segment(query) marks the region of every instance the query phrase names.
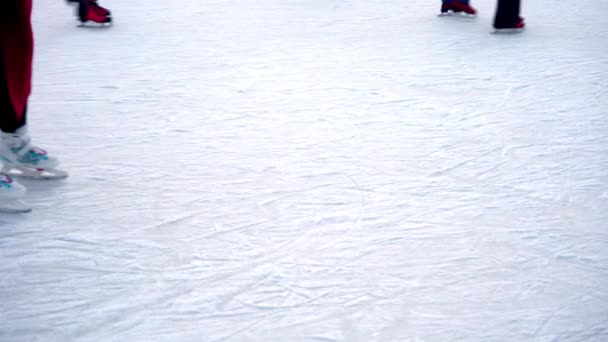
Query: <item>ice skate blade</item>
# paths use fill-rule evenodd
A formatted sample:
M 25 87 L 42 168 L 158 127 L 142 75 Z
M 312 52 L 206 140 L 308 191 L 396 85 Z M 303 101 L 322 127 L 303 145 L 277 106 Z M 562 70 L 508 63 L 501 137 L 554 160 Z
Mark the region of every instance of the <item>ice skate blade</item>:
M 31 212 L 32 210 L 26 203 L 21 200 L 10 200 L 5 201 L 0 201 L 0 213 L 14 214 L 18 214 L 27 213 Z
M 514 34 L 523 32 L 526 29 L 524 28 L 504 28 L 502 29 L 494 29 L 493 34 Z
M 5 166 L 2 171 L 10 176 L 15 177 L 27 178 L 37 180 L 58 180 L 65 179 L 70 175 L 66 172 L 61 170 L 54 169 L 50 170 L 42 169 L 32 169 L 20 166 Z
M 113 26 L 113 21 L 111 20 L 108 22 L 104 23 L 84 22 L 79 22 L 79 25 L 78 23 L 77 27 L 82 28 L 99 29 L 104 28 L 108 28 Z
M 468 19 L 474 19 L 478 16 L 475 14 L 469 14 L 462 12 L 456 12 L 448 11 L 450 12 L 440 13 L 436 16 L 441 17 L 452 17 Z

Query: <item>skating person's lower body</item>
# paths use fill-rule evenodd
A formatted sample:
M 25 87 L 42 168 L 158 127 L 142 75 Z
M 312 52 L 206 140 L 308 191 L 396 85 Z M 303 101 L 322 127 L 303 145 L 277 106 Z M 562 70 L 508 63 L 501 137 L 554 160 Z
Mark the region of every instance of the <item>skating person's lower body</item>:
M 31 0 L 1 0 L 0 5 L 0 166 L 0 211 L 21 212 L 26 212 L 31 209 L 19 200 L 25 195 L 25 188 L 14 179 L 13 175 L 36 178 L 65 178 L 68 174 L 55 169 L 58 164 L 58 159 L 49 156 L 43 149 L 32 146 L 27 131 L 27 102 L 31 87 L 31 73 L 33 53 L 33 36 L 31 26 Z
M 520 15 L 520 0 L 498 0 L 497 5 L 495 18 L 494 23 L 494 27 L 498 32 L 503 31 L 511 32 L 510 31 L 516 32 L 523 30 L 525 26 L 524 19 Z
M 26 119 L 27 115 L 27 108 L 21 114 L 17 115 L 11 102 L 4 71 L 5 66 L 0 59 L 0 189 L 0 212 L 28 212 L 32 210 L 22 200 L 27 190 L 19 183 L 15 177 L 24 177 L 38 179 L 58 179 L 67 177 L 67 173 L 56 169 L 59 163 L 58 159 L 49 155 L 43 149 L 33 146 L 27 131 Z
M 75 3 L 77 6 L 77 10 L 76 10 L 79 21 L 84 24 L 84 23 L 91 22 L 102 24 L 108 24 L 112 22 L 111 12 L 107 9 L 98 4 L 97 0 L 67 0 L 68 3 Z
M 58 159 L 49 155 L 46 151 L 31 144 L 31 139 L 28 133 L 27 126 L 27 107 L 20 114 L 15 110 L 10 97 L 9 86 L 5 75 L 5 71 L 7 67 L 0 57 L 0 163 L 4 165 L 1 170 L 4 174 L 41 179 L 63 178 L 67 177 L 67 173 L 56 169 L 59 164 Z
M 470 15 L 474 15 L 478 12 L 474 8 L 469 5 L 469 0 L 443 0 L 441 8 L 441 14 L 456 13 L 464 13 Z

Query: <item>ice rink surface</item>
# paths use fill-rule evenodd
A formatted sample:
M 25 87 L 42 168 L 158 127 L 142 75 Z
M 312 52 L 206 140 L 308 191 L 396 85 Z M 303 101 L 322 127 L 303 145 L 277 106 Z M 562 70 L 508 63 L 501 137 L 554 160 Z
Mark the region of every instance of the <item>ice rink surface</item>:
M 166 342 L 225 341 L 560 341 L 608 341 L 608 15 L 608 1 L 522 1 L 528 29 L 520 35 L 491 35 L 494 1 L 474 1 L 479 18 L 437 17 L 440 1 L 362 0 L 144 0 L 100 2 L 114 11 L 115 25 L 110 28 L 78 28 L 64 1 L 37 0 L 34 15 L 36 42 L 34 89 L 30 105 L 30 127 L 35 143 L 59 156 L 71 177 L 63 182 L 26 182 L 32 214 L 0 216 L 0 341 Z

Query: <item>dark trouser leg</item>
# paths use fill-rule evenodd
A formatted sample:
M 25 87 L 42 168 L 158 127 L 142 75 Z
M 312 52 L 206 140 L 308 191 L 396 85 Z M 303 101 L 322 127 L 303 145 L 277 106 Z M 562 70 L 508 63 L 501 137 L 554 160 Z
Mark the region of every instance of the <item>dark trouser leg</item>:
M 89 5 L 88 0 L 81 0 L 77 2 L 79 2 L 78 13 L 79 19 L 83 22 L 87 21 L 87 17 L 88 7 Z
M 86 20 L 89 3 L 89 1 L 87 0 L 65 0 L 69 3 L 75 3 L 78 5 L 77 12 L 80 21 L 84 22 L 88 20 Z
M 502 28 L 512 28 L 519 22 L 520 4 L 520 0 L 498 0 L 495 18 L 494 27 L 499 29 Z
M 23 114 L 19 120 L 17 114 L 13 108 L 5 74 L 5 69 L 6 67 L 2 59 L 2 51 L 0 51 L 0 131 L 7 133 L 14 133 L 26 124 L 26 113 L 27 109 L 25 109 Z

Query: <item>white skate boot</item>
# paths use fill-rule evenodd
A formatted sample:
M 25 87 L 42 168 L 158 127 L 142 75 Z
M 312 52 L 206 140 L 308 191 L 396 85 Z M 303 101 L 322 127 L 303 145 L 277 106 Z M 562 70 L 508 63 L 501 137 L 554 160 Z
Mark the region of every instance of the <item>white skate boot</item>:
M 0 212 L 7 213 L 26 213 L 31 211 L 30 207 L 22 201 L 26 191 L 25 187 L 24 187 L 9 176 L 0 172 Z
M 15 133 L 1 133 L 0 150 L 0 159 L 4 164 L 2 171 L 10 176 L 21 177 L 26 177 L 36 179 L 63 179 L 68 177 L 67 172 L 56 169 L 59 163 L 58 159 L 48 155 L 46 151 L 37 147 L 32 146 L 30 138 L 24 126 Z

